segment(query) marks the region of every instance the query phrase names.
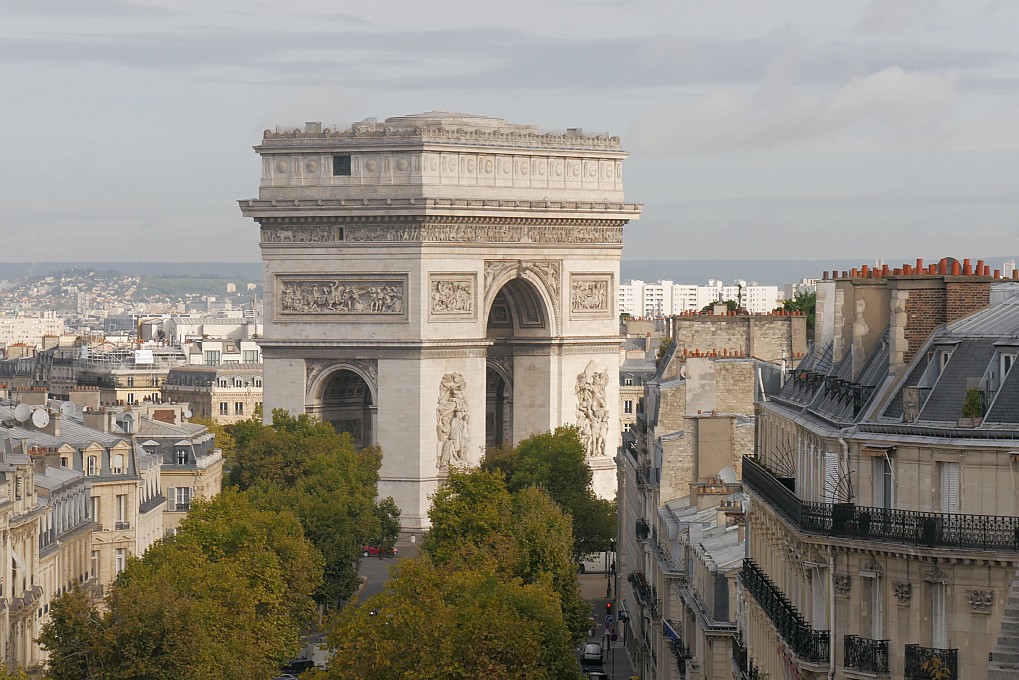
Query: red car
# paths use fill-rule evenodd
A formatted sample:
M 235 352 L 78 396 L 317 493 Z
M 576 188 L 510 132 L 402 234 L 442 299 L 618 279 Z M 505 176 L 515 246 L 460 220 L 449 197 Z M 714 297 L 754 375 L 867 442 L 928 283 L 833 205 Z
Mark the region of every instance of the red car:
M 374 546 L 366 545 L 362 547 L 362 556 L 365 557 L 373 556 L 384 557 L 392 557 L 398 555 L 398 549 L 394 546 L 390 551 L 386 551 Z

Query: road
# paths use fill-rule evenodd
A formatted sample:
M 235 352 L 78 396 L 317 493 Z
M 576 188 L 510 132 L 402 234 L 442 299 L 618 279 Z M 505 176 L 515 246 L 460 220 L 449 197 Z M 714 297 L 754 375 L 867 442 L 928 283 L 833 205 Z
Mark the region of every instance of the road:
M 416 541 L 412 543 L 409 537 L 403 536 L 397 542 L 398 556 L 394 558 L 381 558 L 374 557 L 362 558 L 359 573 L 362 578 L 366 579 L 365 585 L 358 594 L 357 602 L 361 602 L 383 590 L 389 577 L 389 569 L 402 560 L 417 556 L 419 545 Z

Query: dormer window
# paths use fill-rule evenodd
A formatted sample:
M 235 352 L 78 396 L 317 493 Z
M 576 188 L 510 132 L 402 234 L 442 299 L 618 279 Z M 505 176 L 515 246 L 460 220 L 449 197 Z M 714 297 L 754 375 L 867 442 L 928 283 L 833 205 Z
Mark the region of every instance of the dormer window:
M 187 450 L 179 447 L 176 451 L 176 461 L 178 465 L 186 465 L 188 462 L 188 454 Z
M 1003 381 L 1016 360 L 1016 353 L 1006 353 L 1002 352 L 1000 356 L 1000 374 Z
M 89 456 L 87 460 L 87 474 L 90 476 L 94 476 L 99 473 L 98 456 Z
M 123 474 L 126 472 L 124 464 L 124 456 L 121 454 L 117 454 L 112 457 L 112 470 L 113 474 Z

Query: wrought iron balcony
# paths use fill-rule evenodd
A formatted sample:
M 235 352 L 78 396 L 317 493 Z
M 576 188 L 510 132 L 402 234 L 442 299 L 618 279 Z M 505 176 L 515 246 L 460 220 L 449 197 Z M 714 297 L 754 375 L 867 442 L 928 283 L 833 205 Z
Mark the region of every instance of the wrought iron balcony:
M 676 625 L 667 619 L 662 619 L 663 633 L 669 641 L 672 652 L 676 659 L 680 676 L 685 678 L 686 665 L 686 661 L 693 658 L 693 656 L 688 647 L 685 645 Z
M 650 526 L 647 520 L 643 519 L 638 519 L 636 522 L 635 532 L 638 540 L 647 540 L 650 534 Z
M 636 469 L 636 483 L 639 488 L 646 489 L 651 487 L 652 481 L 651 470 L 649 466 L 641 466 Z
M 657 608 L 657 603 L 653 595 L 652 590 L 648 585 L 644 572 L 639 571 L 637 572 L 631 572 L 628 577 L 639 606 L 645 609 L 649 609 L 654 613 Z
M 790 487 L 793 481 L 779 479 L 752 457 L 744 457 L 743 462 L 743 482 L 756 495 L 764 499 L 800 531 L 831 536 L 932 547 L 1019 551 L 1019 517 L 1009 516 L 946 514 L 857 506 L 851 503 L 834 504 L 802 501 Z
M 905 661 L 904 676 L 905 680 L 958 680 L 958 649 L 946 649 L 926 648 L 919 645 L 905 645 Z
M 789 601 L 753 560 L 745 558 L 740 575 L 742 583 L 771 621 L 779 635 L 788 643 L 796 655 L 807 662 L 815 663 L 828 662 L 830 658 L 830 643 L 829 632 L 824 630 L 813 630 Z
M 873 673 L 889 673 L 889 667 L 888 640 L 874 640 L 851 635 L 845 635 L 844 668 L 865 671 Z

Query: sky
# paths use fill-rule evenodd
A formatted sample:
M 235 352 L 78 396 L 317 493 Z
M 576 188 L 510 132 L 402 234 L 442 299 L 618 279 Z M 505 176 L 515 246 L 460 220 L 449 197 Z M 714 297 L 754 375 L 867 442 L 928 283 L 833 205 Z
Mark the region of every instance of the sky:
M 630 156 L 623 167 L 627 200 L 644 204 L 643 216 L 625 228 L 624 259 L 768 259 L 985 257 L 1019 252 L 1019 2 L 1001 0 L 518 0 L 506 4 L 459 0 L 351 2 L 332 0 L 1 0 L 0 5 L 0 119 L 7 131 L 0 166 L 0 261 L 258 261 L 257 226 L 240 215 L 236 200 L 257 196 L 260 165 L 254 150 L 264 129 L 315 121 L 344 128 L 355 121 L 439 110 L 489 115 L 554 131 L 572 127 L 620 136 Z

